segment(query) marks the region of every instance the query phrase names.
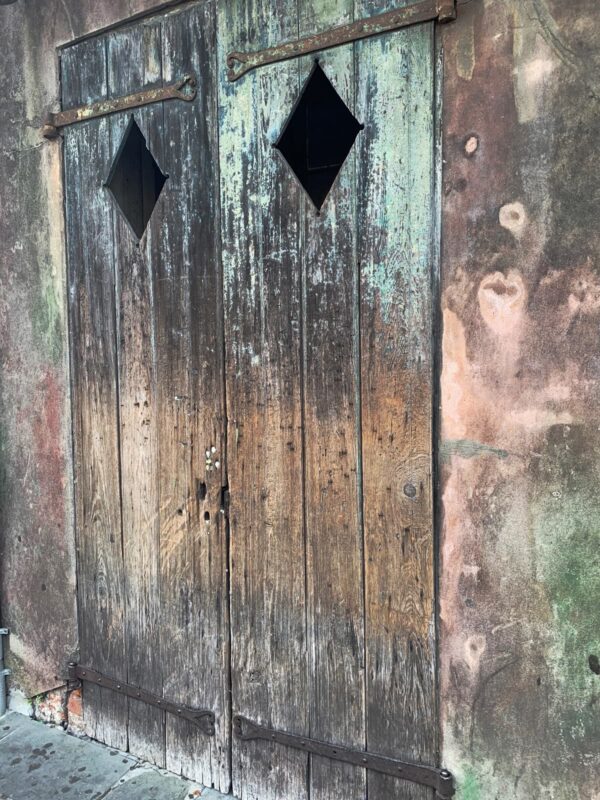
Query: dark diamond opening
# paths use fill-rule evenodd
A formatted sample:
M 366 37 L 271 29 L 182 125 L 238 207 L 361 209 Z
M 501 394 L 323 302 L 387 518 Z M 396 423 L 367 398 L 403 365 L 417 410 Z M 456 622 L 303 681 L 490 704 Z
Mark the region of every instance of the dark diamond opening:
M 325 74 L 320 64 L 316 63 L 304 86 L 297 102 L 274 146 L 279 150 L 309 196 L 316 208 L 320 210 L 340 171 L 350 151 L 359 132 L 364 126 L 357 121 Z
M 132 116 L 123 137 L 107 180 L 106 185 L 121 212 L 138 239 L 142 237 L 157 201 L 168 176 L 163 174 L 148 148 L 143 134 Z

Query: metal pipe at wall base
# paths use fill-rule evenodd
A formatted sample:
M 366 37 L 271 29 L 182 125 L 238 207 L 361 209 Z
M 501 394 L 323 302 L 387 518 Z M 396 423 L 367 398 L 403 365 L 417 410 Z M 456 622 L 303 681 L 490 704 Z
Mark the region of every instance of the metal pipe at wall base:
M 11 671 L 4 666 L 4 658 L 3 637 L 8 635 L 10 631 L 6 628 L 0 628 L 0 718 L 6 713 L 7 707 L 7 694 L 6 677 Z

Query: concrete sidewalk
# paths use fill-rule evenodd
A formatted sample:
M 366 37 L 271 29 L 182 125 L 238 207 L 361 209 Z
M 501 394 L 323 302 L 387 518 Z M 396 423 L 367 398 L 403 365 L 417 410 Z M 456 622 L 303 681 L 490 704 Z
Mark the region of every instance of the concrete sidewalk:
M 82 739 L 65 733 L 62 729 L 34 721 L 18 713 L 10 713 L 0 719 L 0 800 L 29 800 L 54 798 L 68 800 L 186 800 L 190 798 L 205 800 L 226 800 L 226 796 L 151 767 L 130 756 L 87 739 Z

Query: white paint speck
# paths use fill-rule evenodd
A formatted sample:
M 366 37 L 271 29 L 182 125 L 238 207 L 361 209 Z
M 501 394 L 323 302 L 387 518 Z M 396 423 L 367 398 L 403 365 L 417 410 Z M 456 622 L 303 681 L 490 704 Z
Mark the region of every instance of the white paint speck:
M 479 146 L 479 141 L 477 137 L 473 135 L 469 137 L 465 143 L 465 152 L 468 156 L 472 156 L 477 150 Z
M 500 209 L 499 216 L 499 221 L 502 226 L 511 232 L 516 239 L 520 239 L 524 231 L 528 221 L 526 212 L 522 203 L 517 201 L 505 205 Z

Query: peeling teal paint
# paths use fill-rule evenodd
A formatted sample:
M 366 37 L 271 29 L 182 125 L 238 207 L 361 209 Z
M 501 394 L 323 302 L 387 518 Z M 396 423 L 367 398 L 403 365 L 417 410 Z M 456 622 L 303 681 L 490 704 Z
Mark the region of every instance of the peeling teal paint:
M 379 231 L 377 246 L 370 249 L 377 256 L 360 264 L 365 290 L 373 295 L 384 320 L 388 321 L 394 309 L 391 304 L 397 301 L 399 286 L 403 293 L 403 313 L 409 330 L 422 321 L 424 299 L 421 290 L 424 281 L 429 279 L 432 266 L 432 239 L 434 203 L 432 195 L 435 156 L 433 121 L 434 100 L 432 60 L 430 56 L 432 27 L 424 24 L 418 31 L 397 31 L 392 41 L 375 39 L 359 42 L 356 46 L 360 59 L 374 63 L 370 79 L 358 85 L 357 118 L 366 126 L 365 130 L 381 128 L 371 138 L 369 157 L 372 168 L 367 187 L 370 219 L 376 220 Z M 365 119 L 362 109 L 372 107 L 377 100 L 378 115 Z

